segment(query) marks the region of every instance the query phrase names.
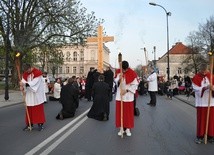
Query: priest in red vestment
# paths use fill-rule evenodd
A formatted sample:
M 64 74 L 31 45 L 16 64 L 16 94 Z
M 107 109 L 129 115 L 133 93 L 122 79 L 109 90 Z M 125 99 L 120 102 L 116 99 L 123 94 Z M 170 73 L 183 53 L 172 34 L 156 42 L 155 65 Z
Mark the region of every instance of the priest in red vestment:
M 138 85 L 137 74 L 130 68 L 129 67 L 129 63 L 126 61 L 122 61 L 122 75 L 120 75 L 120 70 L 117 70 L 115 81 L 118 85 L 121 85 L 121 89 L 119 88 L 117 89 L 116 98 L 116 127 L 119 128 L 121 127 L 121 101 L 122 99 L 123 109 L 123 127 L 127 136 L 131 136 L 131 131 L 130 129 L 134 127 L 134 95 L 137 89 Z M 118 133 L 119 137 L 120 136 L 125 132 L 121 130 L 120 130 Z
M 20 83 L 20 90 L 22 90 L 26 93 L 25 98 L 26 104 L 29 115 L 31 126 L 32 128 L 33 126 L 33 124 L 38 124 L 38 130 L 40 131 L 44 129 L 43 125 L 45 121 L 44 106 L 43 104 L 46 98 L 44 88 L 44 84 L 42 74 L 42 72 L 36 68 L 33 67 L 29 64 L 25 64 L 24 67 L 24 71 L 22 79 Z M 25 118 L 26 123 L 26 127 L 22 130 L 29 130 L 29 121 L 26 113 L 26 120 Z
M 209 100 L 209 92 L 211 87 L 209 86 L 211 85 L 210 74 L 207 69 L 207 65 L 206 64 L 202 64 L 200 67 L 200 71 L 194 76 L 192 80 L 192 84 L 195 94 L 195 104 L 197 112 L 197 122 L 196 135 L 197 137 L 195 141 L 198 144 L 203 143 L 203 139 L 205 134 L 206 126 L 207 112 Z M 214 100 L 213 96 L 211 96 L 210 103 L 210 111 L 209 116 L 208 131 L 207 135 L 208 137 L 208 142 L 213 143 L 214 143 Z

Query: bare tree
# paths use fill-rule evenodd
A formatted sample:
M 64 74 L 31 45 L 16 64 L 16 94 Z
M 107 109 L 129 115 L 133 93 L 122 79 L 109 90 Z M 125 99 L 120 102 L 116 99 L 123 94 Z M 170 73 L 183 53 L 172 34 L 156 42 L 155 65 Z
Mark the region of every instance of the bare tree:
M 189 43 L 189 49 L 190 47 L 192 51 L 192 55 L 184 60 L 183 64 L 184 63 L 188 64 L 186 68 L 185 69 L 189 71 L 192 68 L 194 68 L 194 72 L 197 73 L 198 66 L 202 63 L 207 62 L 209 61 L 208 56 L 208 52 L 212 52 L 213 54 L 214 44 L 214 18 L 212 15 L 209 20 L 208 18 L 205 24 L 199 24 L 199 28 L 198 31 L 191 32 L 187 38 L 187 39 Z
M 198 35 L 200 39 L 200 44 L 202 48 L 203 48 L 206 53 L 211 52 L 209 51 L 213 52 L 214 46 L 214 16 L 211 16 L 209 20 L 208 18 L 205 24 L 200 24 L 199 26 L 199 30 Z
M 35 48 L 41 46 L 45 44 L 52 45 L 52 44 L 57 45 L 69 43 L 69 44 L 76 43 L 84 43 L 84 39 L 88 36 L 94 35 L 97 26 L 104 21 L 100 19 L 99 20 L 94 16 L 94 12 L 88 13 L 86 8 L 82 6 L 79 0 L 0 0 L 0 39 L 5 47 L 10 53 L 11 64 L 13 61 L 16 50 L 21 52 L 21 61 L 24 57 L 31 56 L 30 52 Z
M 34 53 L 33 51 L 33 62 L 36 64 L 40 64 L 39 67 L 41 67 L 41 70 L 44 71 L 45 67 L 49 66 L 49 68 L 51 71 L 53 75 L 54 78 L 55 76 L 55 74 L 58 69 L 59 66 L 63 65 L 64 61 L 63 59 L 64 57 L 62 50 L 61 52 L 59 45 L 58 47 L 54 46 L 47 45 L 43 45 L 36 49 Z
M 207 62 L 206 57 L 206 53 L 203 52 L 203 48 L 201 47 L 200 38 L 198 34 L 198 32 L 191 32 L 187 38 L 187 40 L 189 43 L 188 49 L 189 47 L 191 54 L 191 55 L 187 57 L 186 58 L 182 63 L 187 65 L 186 66 L 184 69 L 186 72 L 192 71 L 193 73 L 197 73 L 198 69 L 198 67 L 199 67 L 201 63 Z

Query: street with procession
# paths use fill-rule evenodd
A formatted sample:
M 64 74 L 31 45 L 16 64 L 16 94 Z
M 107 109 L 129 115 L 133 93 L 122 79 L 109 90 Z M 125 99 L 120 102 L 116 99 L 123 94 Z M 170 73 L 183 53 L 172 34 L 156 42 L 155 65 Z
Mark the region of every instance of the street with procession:
M 84 99 L 80 100 L 80 104 L 77 110 L 74 118 L 58 120 L 55 117 L 62 107 L 58 101 L 49 101 L 45 106 L 46 123 L 44 125 L 45 129 L 42 131 L 37 131 L 37 125 L 34 125 L 34 129 L 31 131 L 25 131 L 21 130 L 25 127 L 25 122 L 24 118 L 25 108 L 23 103 L 16 104 L 0 108 L 0 133 L 1 137 L 0 142 L 0 155 L 21 155 L 40 154 L 45 155 L 49 154 L 54 155 L 108 155 L 143 155 L 153 155 L 157 154 L 162 155 L 201 155 L 199 154 L 213 155 L 214 149 L 214 144 L 195 144 L 196 133 L 196 109 L 191 105 L 174 98 L 171 100 L 163 96 L 157 95 L 157 104 L 155 108 L 145 104 L 149 102 L 149 95 L 138 96 L 137 105 L 140 111 L 140 116 L 135 116 L 135 126 L 132 130 L 132 137 L 127 137 L 126 135 L 122 138 L 117 135 L 119 129 L 115 128 L 115 101 L 113 100 L 110 104 L 110 117 L 108 121 L 98 121 L 93 119 L 87 118 L 86 114 L 93 103 Z

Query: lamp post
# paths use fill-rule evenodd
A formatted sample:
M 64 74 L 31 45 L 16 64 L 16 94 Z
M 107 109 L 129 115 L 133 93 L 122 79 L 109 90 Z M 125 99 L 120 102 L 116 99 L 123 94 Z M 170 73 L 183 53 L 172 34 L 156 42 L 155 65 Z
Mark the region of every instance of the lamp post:
M 154 63 L 154 67 L 156 70 L 156 46 L 153 47 L 154 49 L 153 53 L 154 51 L 154 61 L 153 59 Z
M 146 65 L 147 67 L 148 63 L 148 52 L 145 47 L 143 48 L 139 48 L 142 50 L 144 50 L 145 59 Z
M 159 6 L 160 7 L 165 11 L 166 15 L 167 29 L 167 80 L 171 79 L 170 78 L 170 74 L 169 59 L 169 33 L 168 20 L 168 16 L 171 16 L 171 12 L 167 12 L 167 10 L 162 6 L 158 4 L 150 2 L 149 4 L 155 6 Z
M 10 11 L 9 9 L 11 8 L 8 8 L 7 18 L 7 22 L 6 37 L 6 43 L 5 48 L 6 48 L 5 63 L 5 95 L 4 97 L 5 101 L 9 100 L 9 56 L 10 42 L 9 37 L 10 29 L 9 25 L 10 27 L 10 24 L 9 19 L 10 21 L 9 15 Z M 10 0 L 9 3 L 10 5 Z

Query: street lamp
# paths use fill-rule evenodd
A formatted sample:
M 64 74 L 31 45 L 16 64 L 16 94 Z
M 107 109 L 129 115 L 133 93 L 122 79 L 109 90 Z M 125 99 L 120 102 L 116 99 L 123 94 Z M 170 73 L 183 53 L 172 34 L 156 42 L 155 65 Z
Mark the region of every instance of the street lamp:
M 10 10 L 8 10 L 7 17 L 7 22 L 6 37 L 6 43 L 5 48 L 6 46 L 6 50 L 5 53 L 6 51 L 5 58 L 5 94 L 4 98 L 6 102 L 7 101 L 9 100 L 9 78 L 8 80 L 9 76 L 9 57 L 10 41 L 9 35 L 10 33 L 10 21 L 9 23 L 10 17 L 9 19 L 10 13 L 9 15 L 10 11 L 9 13 Z M 9 3 L 10 5 L 10 0 Z
M 146 63 L 146 67 L 148 64 L 148 53 L 145 47 L 143 48 L 139 48 L 142 50 L 144 50 L 145 59 Z
M 167 29 L 167 78 L 168 82 L 170 78 L 170 74 L 169 59 L 169 35 L 168 20 L 168 16 L 171 16 L 171 12 L 167 12 L 167 10 L 162 6 L 158 4 L 150 2 L 149 4 L 155 6 L 159 6 L 160 7 L 165 11 L 166 15 Z
M 153 59 L 154 63 L 153 61 L 154 67 L 156 70 L 156 46 L 152 47 L 154 48 L 154 52 L 153 50 L 154 56 L 154 61 Z

